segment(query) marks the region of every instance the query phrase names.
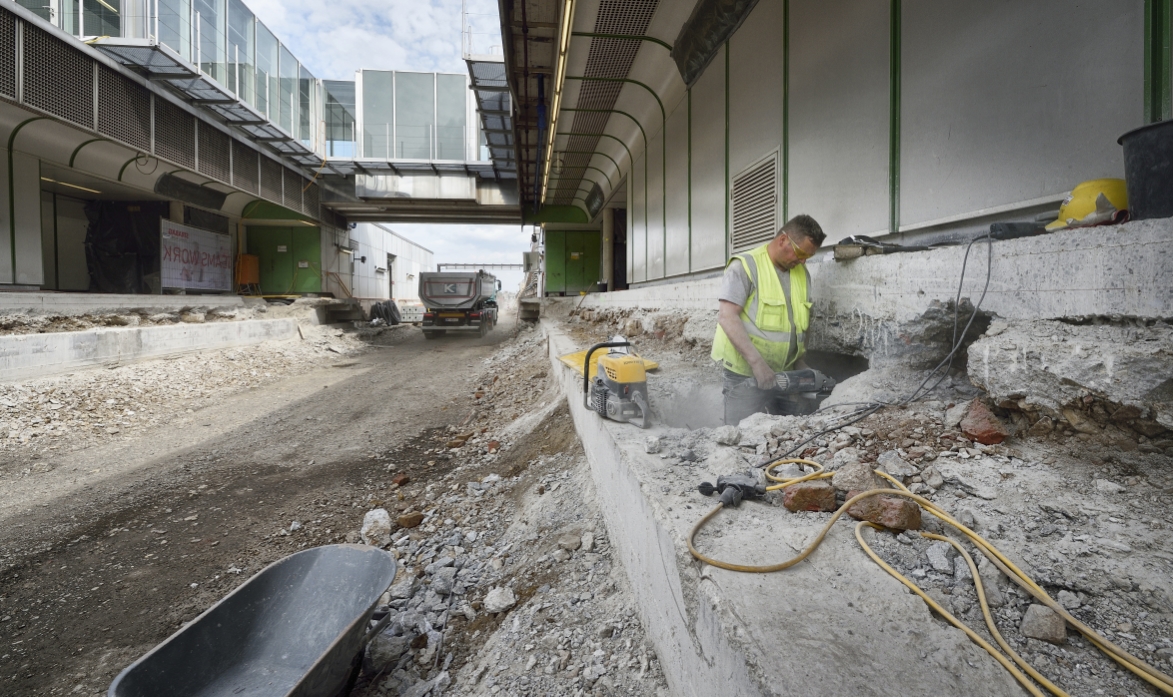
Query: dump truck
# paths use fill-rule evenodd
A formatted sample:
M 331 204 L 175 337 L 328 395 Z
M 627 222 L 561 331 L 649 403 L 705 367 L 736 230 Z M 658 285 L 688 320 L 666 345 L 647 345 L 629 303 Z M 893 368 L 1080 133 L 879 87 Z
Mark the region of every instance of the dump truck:
M 434 339 L 450 331 L 475 332 L 482 336 L 491 331 L 497 320 L 496 294 L 501 285 L 494 275 L 478 269 L 478 271 L 464 271 L 424 272 L 420 274 L 419 287 L 419 296 L 424 308 L 421 326 L 426 339 Z

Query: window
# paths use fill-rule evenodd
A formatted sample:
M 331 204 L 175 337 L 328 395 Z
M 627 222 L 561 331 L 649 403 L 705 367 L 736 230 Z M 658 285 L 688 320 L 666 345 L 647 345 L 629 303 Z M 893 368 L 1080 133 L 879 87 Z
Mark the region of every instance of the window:
M 254 38 L 255 18 L 251 11 L 239 0 L 228 0 L 228 62 L 227 87 L 236 94 L 239 99 L 255 107 L 256 102 L 254 86 L 255 82 Z
M 435 75 L 431 73 L 409 73 L 397 72 L 395 84 L 395 157 L 409 159 L 430 159 L 434 157 L 435 145 Z

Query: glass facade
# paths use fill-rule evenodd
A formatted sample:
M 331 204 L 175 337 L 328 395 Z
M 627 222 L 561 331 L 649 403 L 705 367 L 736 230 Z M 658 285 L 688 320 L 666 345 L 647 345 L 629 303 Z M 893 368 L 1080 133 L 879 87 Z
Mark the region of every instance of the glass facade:
M 313 116 L 316 111 L 316 81 L 314 77 L 305 67 L 301 65 L 298 86 L 298 112 L 299 116 L 297 137 L 305 145 L 312 148 L 316 139 L 313 126 Z
M 395 77 L 395 157 L 406 159 L 432 159 L 435 141 L 435 110 L 436 106 L 435 93 L 435 73 L 416 73 L 396 72 Z M 364 94 L 367 89 L 364 82 Z
M 226 54 L 227 42 L 225 22 L 225 0 L 193 0 L 196 32 L 196 55 L 193 62 L 198 64 L 201 71 L 222 84 L 226 84 L 227 63 Z M 101 3 L 107 0 L 96 0 Z
M 255 108 L 272 122 L 277 123 L 280 111 L 278 94 L 280 94 L 278 71 L 280 45 L 276 38 L 259 20 L 256 24 L 256 99 Z
M 468 97 L 468 90 L 465 76 L 453 74 L 436 74 L 436 149 L 433 158 L 443 160 L 466 160 L 468 147 L 467 129 Z
M 296 137 L 297 133 L 295 129 L 299 122 L 297 113 L 299 104 L 296 96 L 299 73 L 299 66 L 292 54 L 282 45 L 280 49 L 279 78 L 279 119 L 271 119 L 288 133 Z
M 172 49 L 181 56 L 190 60 L 191 56 L 192 32 L 192 16 L 191 0 L 158 0 L 158 40 Z M 63 30 L 70 31 L 62 25 Z
M 82 0 L 82 11 L 83 35 L 90 36 L 122 36 L 122 19 L 121 12 L 122 0 Z
M 369 71 L 365 70 L 361 72 L 363 88 L 363 157 L 391 159 L 395 157 L 392 147 L 395 138 L 394 97 L 395 73 L 387 71 Z
M 470 118 L 467 77 L 453 74 L 362 70 L 357 82 L 316 79 L 256 16 L 242 0 L 15 0 L 18 4 L 73 36 L 147 39 L 166 46 L 242 102 L 249 105 L 309 150 L 330 157 L 464 161 L 468 158 L 476 159 L 483 146 L 475 120 Z
M 324 105 L 325 135 L 325 154 L 329 157 L 355 157 L 357 154 L 355 144 L 355 128 L 357 120 L 355 83 L 350 81 L 336 81 L 324 80 L 323 84 L 325 101 Z
M 255 30 L 255 15 L 239 0 L 228 0 L 228 72 L 226 86 L 237 95 L 240 100 L 255 106 L 254 86 L 255 82 L 254 40 Z

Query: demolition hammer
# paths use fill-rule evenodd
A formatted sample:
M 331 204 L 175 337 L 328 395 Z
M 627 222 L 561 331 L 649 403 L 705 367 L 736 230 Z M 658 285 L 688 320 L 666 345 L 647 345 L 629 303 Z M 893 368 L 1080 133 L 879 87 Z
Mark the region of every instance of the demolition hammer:
M 776 385 L 773 389 L 783 394 L 815 393 L 830 394 L 837 382 L 832 378 L 812 369 L 800 369 L 775 373 L 775 379 Z M 751 377 L 746 380 L 746 385 L 751 385 L 756 387 L 757 383 L 756 379 Z

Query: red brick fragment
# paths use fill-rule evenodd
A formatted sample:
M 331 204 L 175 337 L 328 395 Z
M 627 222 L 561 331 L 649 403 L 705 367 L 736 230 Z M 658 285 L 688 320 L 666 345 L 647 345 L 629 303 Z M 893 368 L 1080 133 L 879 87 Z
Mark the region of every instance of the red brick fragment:
M 971 402 L 970 406 L 960 424 L 962 432 L 969 438 L 977 442 L 988 445 L 1002 443 L 1010 434 L 1002 423 L 981 400 L 976 399 Z
M 807 481 L 784 488 L 783 506 L 792 512 L 803 511 L 816 511 L 829 512 L 837 509 L 834 487 L 824 481 Z
M 914 502 L 905 498 L 881 495 L 874 495 L 852 504 L 847 511 L 848 515 L 857 520 L 865 520 L 888 528 L 901 530 L 914 529 L 921 529 L 921 508 Z M 849 499 L 862 492 L 848 492 Z
M 487 445 L 487 449 L 490 454 L 495 453 L 500 449 L 501 445 L 498 440 L 490 440 Z
M 404 486 L 410 482 L 410 477 L 405 473 L 398 473 L 391 480 L 393 484 L 400 487 Z
M 424 520 L 424 515 L 420 512 L 411 512 L 398 516 L 397 521 L 398 525 L 403 528 L 413 528 L 418 526 Z

